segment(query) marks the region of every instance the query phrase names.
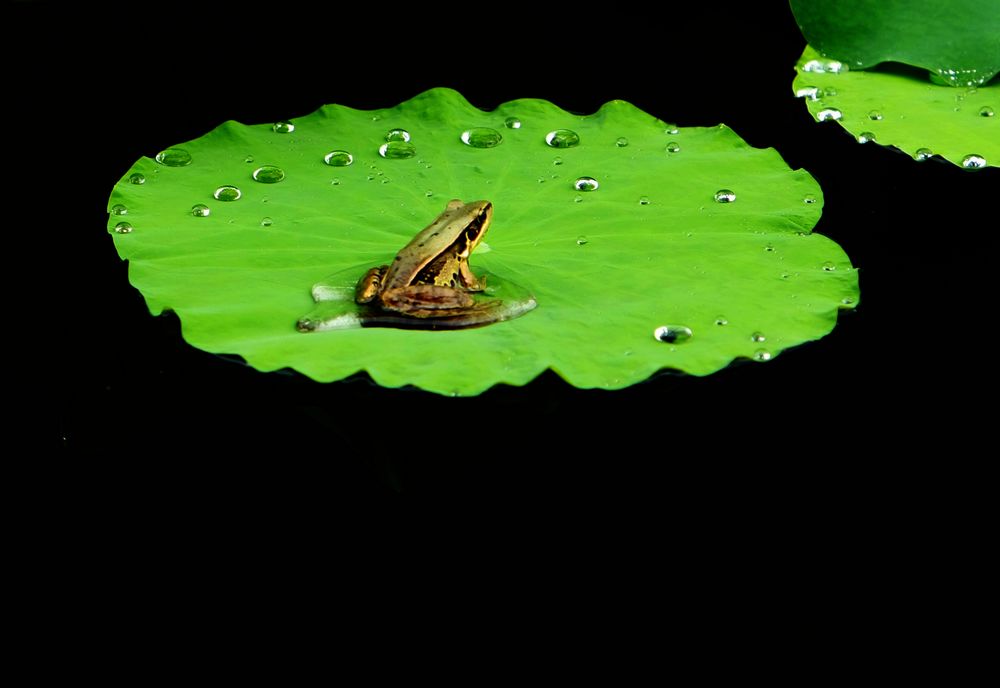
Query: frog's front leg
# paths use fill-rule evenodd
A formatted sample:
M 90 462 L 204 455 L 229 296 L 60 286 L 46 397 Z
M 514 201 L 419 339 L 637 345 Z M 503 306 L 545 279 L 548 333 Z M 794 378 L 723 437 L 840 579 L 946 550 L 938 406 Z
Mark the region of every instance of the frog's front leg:
M 419 284 L 387 290 L 380 295 L 384 308 L 415 317 L 446 317 L 456 314 L 455 309 L 465 309 L 473 306 L 475 302 L 472 296 L 465 291 L 438 285 Z
M 381 291 L 385 274 L 388 268 L 387 264 L 381 266 L 370 268 L 356 285 L 355 296 L 356 303 L 361 304 L 369 303 L 376 298 Z

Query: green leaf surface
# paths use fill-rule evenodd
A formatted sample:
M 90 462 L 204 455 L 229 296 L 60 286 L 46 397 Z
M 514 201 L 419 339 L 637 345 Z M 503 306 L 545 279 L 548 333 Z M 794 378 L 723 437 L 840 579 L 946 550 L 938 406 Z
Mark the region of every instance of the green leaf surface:
M 893 61 L 930 70 L 954 86 L 980 85 L 1000 72 L 1000 0 L 865 0 L 790 0 L 791 8 L 807 42 L 824 56 L 844 62 L 853 69 L 868 68 L 884 62 Z
M 797 63 L 793 88 L 817 120 L 837 121 L 861 142 L 892 145 L 920 160 L 936 155 L 968 168 L 996 166 L 1000 159 L 1000 80 L 981 86 L 958 89 L 934 84 L 905 71 L 831 71 L 822 67 L 827 62 L 808 45 Z
M 612 101 L 590 116 L 571 115 L 545 100 L 518 99 L 487 113 L 475 108 L 454 90 L 434 89 L 392 108 L 367 112 L 332 104 L 286 125 L 227 123 L 160 159 L 141 158 L 116 185 L 109 201 L 109 228 L 121 257 L 130 261 L 129 275 L 154 314 L 172 308 L 181 320 L 184 337 L 195 346 L 216 353 L 237 354 L 262 371 L 291 368 L 320 381 L 337 380 L 363 370 L 383 386 L 413 385 L 439 393 L 474 395 L 498 383 L 523 385 L 549 367 L 577 387 L 622 388 L 667 368 L 705 376 L 740 358 L 766 360 L 787 348 L 823 336 L 834 327 L 839 309 L 853 307 L 858 301 L 857 273 L 839 245 L 811 231 L 821 213 L 822 197 L 816 181 L 805 171 L 789 169 L 775 151 L 751 148 L 726 126 L 676 129 L 622 101 Z M 453 199 L 493 201 L 493 226 L 469 263 L 533 293 L 538 308 L 512 320 L 463 331 L 428 331 L 379 328 L 300 333 L 295 321 L 314 307 L 310 289 L 333 273 L 384 264 Z M 377 151 L 397 127 L 411 134 L 412 158 L 384 158 Z M 503 138 L 491 148 L 463 144 L 462 133 L 476 127 L 491 128 Z M 545 141 L 557 129 L 571 129 L 579 144 L 555 149 Z M 254 181 L 253 172 L 268 164 L 285 173 L 279 182 Z M 335 149 L 352 153 L 352 165 L 331 167 L 323 159 Z M 660 339 L 653 336 L 662 326 L 688 327 L 692 336 Z M 212 194 L 226 184 L 240 188 L 240 199 L 224 203 Z M 597 190 L 577 190 L 580 177 L 597 179 Z M 715 201 L 723 189 L 736 195 L 733 202 Z

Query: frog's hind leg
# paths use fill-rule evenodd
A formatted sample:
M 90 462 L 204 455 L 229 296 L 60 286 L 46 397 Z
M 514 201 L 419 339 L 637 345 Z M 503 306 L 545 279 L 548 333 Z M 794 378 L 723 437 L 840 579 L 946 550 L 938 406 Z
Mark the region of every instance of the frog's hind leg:
M 474 303 L 473 297 L 465 291 L 443 286 L 428 284 L 419 284 L 385 291 L 382 295 L 382 302 L 385 308 L 416 317 L 426 317 L 447 316 L 450 309 L 470 308 Z

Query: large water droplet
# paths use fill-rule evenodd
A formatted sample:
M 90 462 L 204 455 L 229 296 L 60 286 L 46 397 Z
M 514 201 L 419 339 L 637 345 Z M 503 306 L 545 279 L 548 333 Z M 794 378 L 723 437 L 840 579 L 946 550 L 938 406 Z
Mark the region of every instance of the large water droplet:
M 681 148 L 679 144 L 674 141 L 670 141 L 666 146 L 666 151 L 669 153 L 675 153 L 680 152 Z
M 414 157 L 416 153 L 416 149 L 414 145 L 406 141 L 398 140 L 385 143 L 380 146 L 378 150 L 379 154 L 384 158 L 391 159 L 405 159 Z
M 969 154 L 962 159 L 962 167 L 969 169 L 977 169 L 987 167 L 987 161 L 983 156 L 976 154 Z
M 460 137 L 462 142 L 472 147 L 479 148 L 491 148 L 499 145 L 502 141 L 502 135 L 497 131 L 491 128 L 485 127 L 475 127 L 462 132 Z
M 277 183 L 285 179 L 285 172 L 279 167 L 272 165 L 264 165 L 254 170 L 251 176 L 257 182 L 269 184 Z
M 834 121 L 842 118 L 842 113 L 839 109 L 833 108 L 825 108 L 817 113 L 817 119 L 820 121 Z
M 128 211 L 126 207 L 122 204 L 114 204 L 111 209 L 111 214 L 116 215 L 127 215 Z
M 334 150 L 324 155 L 324 162 L 328 165 L 338 167 L 350 166 L 353 162 L 353 155 L 347 151 L 341 150 Z
M 989 106 L 983 106 L 978 112 L 979 115 L 983 117 L 995 117 L 995 112 L 993 108 Z
M 557 129 L 548 133 L 545 138 L 546 143 L 550 146 L 556 148 L 566 148 L 573 147 L 579 144 L 580 138 L 576 132 L 568 129 Z
M 273 222 L 272 218 L 266 216 L 261 219 L 260 224 L 261 226 L 266 227 L 270 227 L 273 223 Z
M 736 193 L 728 189 L 721 189 L 714 194 L 714 200 L 718 203 L 728 203 L 735 202 L 736 198 Z
M 514 117 L 507 117 L 504 122 L 505 127 L 511 129 L 519 129 L 522 123 L 518 118 Z
M 615 142 L 617 147 L 626 147 L 630 144 L 626 137 L 618 137 Z
M 883 116 L 881 112 L 877 110 L 873 110 L 868 113 L 869 120 L 878 121 L 883 120 Z
M 914 158 L 918 161 L 924 161 L 931 158 L 934 154 L 932 150 L 928 148 L 920 148 L 914 153 Z
M 272 130 L 277 133 L 287 134 L 293 132 L 295 129 L 295 125 L 291 121 L 283 120 L 277 122 L 272 125 Z
M 146 179 L 144 175 L 138 172 L 130 175 L 129 179 L 129 183 L 136 185 L 141 185 L 145 183 Z
M 874 133 L 867 131 L 857 134 L 857 141 L 862 144 L 873 142 L 876 140 Z
M 192 161 L 192 157 L 189 152 L 181 148 L 168 148 L 158 153 L 155 157 L 155 161 L 166 166 L 177 167 L 190 165 Z
M 811 100 L 817 100 L 819 97 L 819 88 L 812 86 L 806 86 L 808 87 L 803 87 L 796 90 L 796 97 L 803 98 L 807 98 Z
M 670 343 L 680 343 L 691 339 L 692 335 L 691 329 L 685 326 L 679 325 L 665 325 L 659 327 L 654 330 L 654 338 L 661 342 Z
M 769 361 L 772 357 L 771 352 L 767 350 L 762 348 L 755 351 L 753 355 L 753 360 L 760 362 L 764 362 Z
M 595 178 L 584 176 L 578 178 L 574 183 L 574 188 L 579 191 L 583 191 L 588 192 L 597 190 L 599 187 L 599 183 Z
M 412 139 L 410 133 L 406 130 L 397 128 L 391 130 L 386 133 L 385 138 L 385 142 L 392 142 L 396 141 L 403 142 L 408 142 Z
M 113 230 L 117 233 L 124 234 L 129 233 L 133 231 L 133 227 L 131 223 L 122 221 L 116 224 Z
M 205 217 L 209 216 L 211 212 L 209 206 L 199 203 L 192 206 L 191 211 L 191 215 L 197 217 Z
M 241 198 L 242 192 L 238 187 L 231 185 L 221 185 L 213 193 L 213 197 L 218 200 L 226 202 L 235 201 Z

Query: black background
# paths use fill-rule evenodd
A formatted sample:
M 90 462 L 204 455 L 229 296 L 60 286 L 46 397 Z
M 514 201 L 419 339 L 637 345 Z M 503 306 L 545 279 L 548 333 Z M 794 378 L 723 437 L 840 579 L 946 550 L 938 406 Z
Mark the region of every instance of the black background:
M 42 2 L 8 6 L 21 114 L 56 138 L 7 132 L 28 154 L 25 164 L 57 238 L 63 288 L 49 305 L 63 314 L 51 332 L 57 374 L 47 388 L 46 436 L 90 486 L 103 485 L 116 509 L 323 515 L 331 501 L 428 495 L 503 496 L 511 511 L 526 496 L 604 504 L 612 499 L 739 522 L 741 513 L 769 513 L 784 521 L 807 511 L 835 521 L 862 513 L 905 511 L 930 522 L 943 501 L 973 515 L 978 503 L 958 497 L 973 489 L 986 452 L 975 443 L 994 408 L 990 326 L 995 320 L 999 170 L 965 171 L 937 160 L 920 165 L 891 148 L 859 145 L 836 124 L 816 124 L 790 91 L 794 65 L 805 44 L 784 3 L 740 3 L 740 7 L 646 7 L 644 3 L 610 3 L 590 9 L 572 4 L 502 3 L 452 10 L 428 4 L 317 16 L 305 5 L 218 9 L 143 4 L 147 17 L 133 16 L 127 4 L 88 20 L 98 28 L 81 30 L 75 17 Z M 819 180 L 826 200 L 818 231 L 837 241 L 860 269 L 861 302 L 826 338 L 782 353 L 768 364 L 741 363 L 703 379 L 666 373 L 622 391 L 577 390 L 549 371 L 524 388 L 499 387 L 472 399 L 449 399 L 415 390 L 381 390 L 365 377 L 323 386 L 293 374 L 265 374 L 186 345 L 175 316 L 151 318 L 106 233 L 106 201 L 113 185 L 137 158 L 200 135 L 228 119 L 254 124 L 301 116 L 328 102 L 369 109 L 390 106 L 434 86 L 450 86 L 484 110 L 518 97 L 542 97 L 572 112 L 589 113 L 616 97 L 682 127 L 727 123 L 752 146 L 776 148 L 791 167 L 804 167 Z M 56 198 L 45 193 L 51 159 L 75 168 L 74 183 Z

